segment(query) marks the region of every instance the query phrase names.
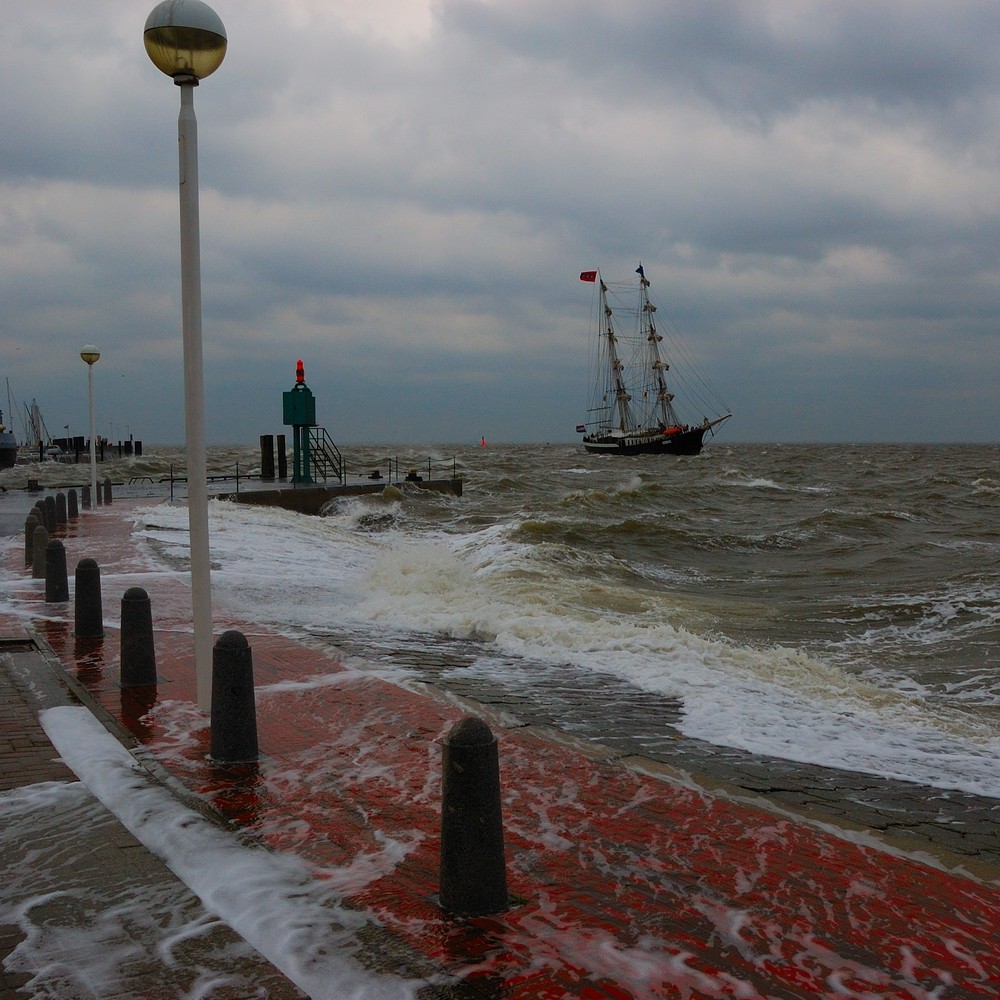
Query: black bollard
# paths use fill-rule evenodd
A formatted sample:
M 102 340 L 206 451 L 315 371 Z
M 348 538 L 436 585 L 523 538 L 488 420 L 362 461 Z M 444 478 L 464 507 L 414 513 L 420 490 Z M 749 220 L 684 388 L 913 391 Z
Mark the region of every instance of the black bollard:
M 61 492 L 56 494 L 55 502 L 56 508 L 56 522 L 60 525 L 65 525 L 68 519 L 67 514 L 67 506 L 66 495 Z
M 124 593 L 121 603 L 121 682 L 122 686 L 141 685 L 155 685 L 157 681 L 150 598 L 142 587 L 131 587 Z
M 274 435 L 260 435 L 261 473 L 260 480 L 267 481 L 273 481 L 275 477 Z
M 90 557 L 79 561 L 75 573 L 75 638 L 99 638 L 104 636 L 100 570 L 96 561 Z
M 471 715 L 455 723 L 444 743 L 439 905 L 445 910 L 461 916 L 477 916 L 500 912 L 508 908 L 508 899 L 505 869 L 497 742 L 487 723 Z
M 33 541 L 34 531 L 39 523 L 33 512 L 26 517 L 24 528 L 24 563 L 25 567 L 31 567 L 33 564 Z
M 89 485 L 84 485 L 82 488 L 82 507 L 85 509 L 90 509 L 92 501 L 91 494 L 91 489 Z
M 47 544 L 45 550 L 45 601 L 49 603 L 69 601 L 69 593 L 65 549 L 61 540 L 52 538 Z
M 35 529 L 33 536 L 33 552 L 32 575 L 33 579 L 44 579 L 46 574 L 46 551 L 49 540 L 48 531 L 44 523 L 40 523 Z
M 287 463 L 286 440 L 284 433 L 276 436 L 276 445 L 278 468 L 278 478 L 283 481 L 287 479 Z
M 211 720 L 211 756 L 214 760 L 231 763 L 255 760 L 259 754 L 255 709 L 252 652 L 245 635 L 235 630 L 227 630 L 218 640 L 213 649 Z
M 50 535 L 54 533 L 57 527 L 56 504 L 55 498 L 50 495 L 45 498 L 45 513 L 46 519 L 45 523 Z
M 112 485 L 111 480 L 108 476 L 104 481 L 104 492 L 103 501 L 105 505 L 112 505 Z
M 68 503 L 68 516 L 71 520 L 76 519 L 79 515 L 79 511 L 77 493 L 74 487 L 68 491 L 67 499 Z

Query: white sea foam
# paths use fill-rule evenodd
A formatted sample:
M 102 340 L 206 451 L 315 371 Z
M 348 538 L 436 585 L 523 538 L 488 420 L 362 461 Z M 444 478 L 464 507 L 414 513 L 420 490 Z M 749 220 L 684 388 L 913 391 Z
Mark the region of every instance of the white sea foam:
M 220 920 L 203 909 L 183 885 L 154 872 L 147 878 L 137 878 L 132 865 L 119 865 L 93 879 L 93 869 L 114 859 L 112 819 L 80 782 L 43 782 L 0 794 L 0 851 L 5 861 L 5 877 L 0 882 L 0 925 L 17 926 L 21 939 L 4 959 L 5 970 L 29 977 L 18 996 L 96 997 L 133 995 L 136 978 L 146 983 L 152 975 L 182 968 L 188 997 L 213 996 L 218 989 L 248 998 L 265 998 L 267 985 L 251 978 L 260 966 L 241 964 L 254 956 L 245 941 L 224 939 L 216 933 Z M 99 861 L 87 856 L 66 859 L 67 831 L 84 828 L 98 846 L 106 836 L 109 844 Z M 191 945 L 197 947 L 197 960 L 192 960 Z
M 247 847 L 194 812 L 180 806 L 169 793 L 148 781 L 138 770 L 136 762 L 85 708 L 63 707 L 43 710 L 40 721 L 59 752 L 88 788 L 147 848 L 160 857 L 200 898 L 208 910 L 222 918 L 312 998 L 413 998 L 422 984 L 370 973 L 354 957 L 357 947 L 356 932 L 370 919 L 363 913 L 340 905 L 340 893 L 382 873 L 405 851 L 399 843 L 386 843 L 384 864 L 368 857 L 340 872 L 324 872 L 332 877 L 319 880 L 305 863 L 289 855 Z
M 280 511 L 213 503 L 211 533 L 213 557 L 219 566 L 212 583 L 223 600 L 250 618 L 293 631 L 323 631 L 335 625 L 338 633 L 368 636 L 378 629 L 411 636 L 414 643 L 434 643 L 434 637 L 464 640 L 480 651 L 478 670 L 493 671 L 499 683 L 520 661 L 573 665 L 584 670 L 614 674 L 643 689 L 675 697 L 683 702 L 682 730 L 689 736 L 740 749 L 1000 797 L 1000 729 L 987 718 L 928 703 L 919 690 L 887 687 L 793 648 L 755 649 L 691 631 L 679 625 L 678 605 L 666 593 L 618 585 L 612 575 L 563 574 L 535 547 L 510 541 L 516 525 L 496 525 L 463 535 L 412 533 L 396 529 L 375 534 L 354 530 L 342 521 L 301 517 Z M 174 533 L 187 522 L 185 510 L 158 508 L 151 515 L 160 527 L 141 531 L 155 548 L 160 532 Z

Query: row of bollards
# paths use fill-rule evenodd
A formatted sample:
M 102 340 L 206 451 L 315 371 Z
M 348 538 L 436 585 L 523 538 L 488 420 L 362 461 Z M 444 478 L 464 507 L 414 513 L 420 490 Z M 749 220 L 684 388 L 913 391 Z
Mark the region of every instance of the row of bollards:
M 255 760 L 259 755 L 257 735 L 251 648 L 244 635 L 232 629 L 222 635 L 213 648 L 211 731 L 211 757 L 217 761 L 231 763 Z M 121 683 L 123 687 L 155 686 L 157 682 L 151 603 L 147 592 L 142 587 L 132 587 L 122 596 L 120 637 L 121 655 Z M 74 601 L 76 638 L 101 638 L 104 634 L 100 570 L 96 560 L 85 558 L 76 567 Z M 65 550 L 62 541 L 55 539 L 43 544 L 45 527 L 34 528 L 34 556 L 44 555 L 45 600 L 49 603 L 69 601 L 69 592 Z
M 509 904 L 505 870 L 498 746 L 494 734 L 483 720 L 468 716 L 454 725 L 443 743 L 439 905 L 446 911 L 461 916 L 478 916 L 505 911 Z M 210 758 L 221 765 L 256 761 L 259 756 L 251 647 L 243 633 L 232 629 L 221 636 L 213 647 Z M 66 555 L 62 540 L 49 538 L 51 531 L 76 514 L 76 494 L 71 490 L 67 503 L 51 497 L 37 504 L 25 521 L 25 564 L 36 578 L 45 577 L 45 602 L 69 601 Z M 152 689 L 154 700 L 157 681 L 151 602 L 143 587 L 127 589 L 121 600 L 121 687 Z M 101 639 L 104 635 L 100 569 L 95 559 L 84 558 L 76 566 L 74 604 L 75 617 L 74 634 L 79 639 Z M 106 503 L 110 503 L 110 484 L 107 480 Z M 89 503 L 88 489 L 84 490 L 84 507 Z
M 41 578 L 44 574 L 44 560 L 39 560 L 34 553 L 39 542 L 43 550 L 51 537 L 57 530 L 79 516 L 79 507 L 76 490 L 71 488 L 67 493 L 60 492 L 37 500 L 25 519 L 24 532 L 24 566 L 33 568 L 35 578 Z M 102 492 L 104 505 L 112 504 L 112 484 L 110 478 L 106 478 L 102 487 L 98 487 L 98 504 L 100 504 Z M 90 487 L 85 485 L 82 489 L 84 509 L 90 508 Z M 38 528 L 44 529 L 45 535 L 38 534 Z

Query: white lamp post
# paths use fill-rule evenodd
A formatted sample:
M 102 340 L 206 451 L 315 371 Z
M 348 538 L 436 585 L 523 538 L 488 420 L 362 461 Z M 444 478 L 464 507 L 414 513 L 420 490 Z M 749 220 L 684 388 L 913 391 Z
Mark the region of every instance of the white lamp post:
M 186 435 L 194 645 L 198 705 L 204 712 L 211 709 L 212 623 L 207 497 L 202 340 L 200 244 L 198 189 L 197 127 L 192 94 L 199 81 L 216 70 L 223 61 L 227 46 L 226 30 L 217 14 L 201 0 L 162 0 L 149 15 L 144 28 L 144 46 L 153 63 L 181 88 L 181 107 L 178 121 L 181 259 Z
M 97 482 L 95 428 L 93 397 L 93 367 L 100 358 L 100 352 L 93 344 L 87 344 L 80 350 L 80 357 L 88 365 L 88 393 L 89 415 L 90 456 L 91 470 L 91 504 L 97 506 Z

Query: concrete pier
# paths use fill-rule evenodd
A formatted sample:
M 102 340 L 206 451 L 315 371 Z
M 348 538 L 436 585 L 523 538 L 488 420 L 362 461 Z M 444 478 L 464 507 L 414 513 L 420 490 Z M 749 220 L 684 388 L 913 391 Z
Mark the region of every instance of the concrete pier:
M 239 492 L 216 494 L 222 499 L 245 504 L 277 507 L 305 514 L 318 515 L 326 504 L 337 497 L 375 494 L 383 492 L 386 488 L 409 489 L 418 489 L 458 496 L 463 496 L 463 481 L 459 478 L 429 480 L 402 480 L 390 483 L 384 480 L 376 482 L 328 486 L 324 485 L 292 486 L 277 488 L 258 488 L 246 489 Z

